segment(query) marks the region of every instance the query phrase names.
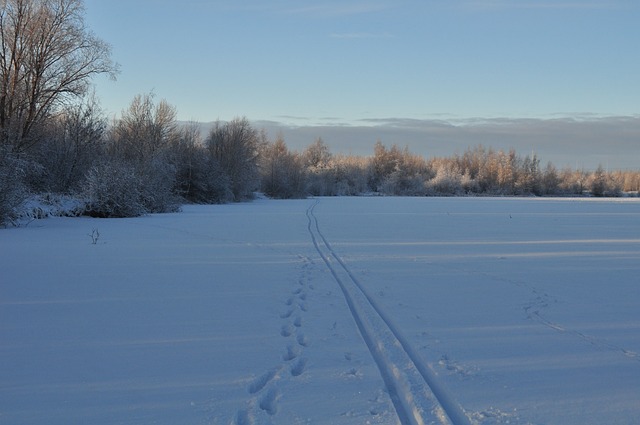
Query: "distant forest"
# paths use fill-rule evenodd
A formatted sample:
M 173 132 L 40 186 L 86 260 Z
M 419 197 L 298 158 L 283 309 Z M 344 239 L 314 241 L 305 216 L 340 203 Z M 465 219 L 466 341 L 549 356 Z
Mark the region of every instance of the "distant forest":
M 6 0 L 0 6 L 0 81 L 0 223 L 11 224 L 24 212 L 25 201 L 36 196 L 49 201 L 58 197 L 72 197 L 77 203 L 72 213 L 103 217 L 125 217 L 157 212 L 176 211 L 182 203 L 214 203 L 235 202 L 251 199 L 257 191 L 275 198 L 291 198 L 372 194 L 414 196 L 453 196 L 476 195 L 518 196 L 619 196 L 624 193 L 639 193 L 640 171 L 606 171 L 601 167 L 591 172 L 566 168 L 560 170 L 550 163 L 542 165 L 536 155 L 522 157 L 513 150 L 506 152 L 482 146 L 470 147 L 465 153 L 443 158 L 424 158 L 396 145 L 374 144 L 371 157 L 332 154 L 320 137 L 301 152 L 291 151 L 280 134 L 271 141 L 265 132 L 253 127 L 245 117 L 216 123 L 208 134 L 201 135 L 197 124 L 178 125 L 176 109 L 164 100 L 156 102 L 152 94 L 137 95 L 117 120 L 109 122 L 100 108 L 98 99 L 90 94 L 90 81 L 95 75 L 106 74 L 115 77 L 119 69 L 111 59 L 109 46 L 84 27 L 82 0 Z

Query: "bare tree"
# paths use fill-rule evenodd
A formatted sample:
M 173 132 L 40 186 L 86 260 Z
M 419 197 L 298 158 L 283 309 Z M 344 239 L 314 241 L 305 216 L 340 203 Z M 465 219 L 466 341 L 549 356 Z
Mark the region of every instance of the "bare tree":
M 232 197 L 229 180 L 216 159 L 208 152 L 201 139 L 199 126 L 195 123 L 191 123 L 179 129 L 179 136 L 173 143 L 171 148 L 171 157 L 176 169 L 176 192 L 189 202 L 200 203 L 221 203 L 229 201 Z
M 322 138 L 317 138 L 314 143 L 308 146 L 304 151 L 302 155 L 305 167 L 311 170 L 319 170 L 328 168 L 332 157 L 330 150 Z
M 284 140 L 283 136 L 279 134 L 274 143 L 269 143 L 262 147 L 261 151 L 260 160 L 262 175 L 262 189 L 265 194 L 271 197 L 284 199 L 293 198 L 301 198 L 305 196 L 305 175 L 303 163 L 301 156 L 295 153 L 290 152 Z
M 6 225 L 11 223 L 17 214 L 16 208 L 20 205 L 27 196 L 26 191 L 22 183 L 22 179 L 24 172 L 25 164 L 13 156 L 5 154 L 3 154 L 4 147 L 0 145 L 0 225 Z
M 95 97 L 91 96 L 83 102 L 69 106 L 50 120 L 46 128 L 46 138 L 31 152 L 33 157 L 42 167 L 42 182 L 31 189 L 38 191 L 50 191 L 58 193 L 67 193 L 78 189 L 86 173 L 101 155 L 103 139 L 107 126 L 107 122 Z
M 164 152 L 178 136 L 177 115 L 176 109 L 165 100 L 155 103 L 153 94 L 136 95 L 127 110 L 123 111 L 121 119 L 114 124 L 109 136 L 109 149 L 111 153 L 123 159 L 138 163 L 153 159 Z
M 252 127 L 246 118 L 238 118 L 226 123 L 217 122 L 211 130 L 205 142 L 206 145 L 214 159 L 218 162 L 229 179 L 234 201 L 252 198 L 254 191 L 258 189 L 260 181 L 258 166 L 258 151 L 261 144 L 261 138 L 257 130 Z
M 0 0 L 0 142 L 11 147 L 11 151 L 19 153 L 38 142 L 37 128 L 63 104 L 86 93 L 92 77 L 99 74 L 107 74 L 115 79 L 118 67 L 111 59 L 111 47 L 85 28 L 83 0 Z
M 84 184 L 86 198 L 96 198 L 95 193 L 112 194 L 119 204 L 129 195 L 131 204 L 137 207 L 125 209 L 128 213 L 139 210 L 135 203 L 140 203 L 144 208 L 144 212 L 152 213 L 174 211 L 179 208 L 179 200 L 174 191 L 176 187 L 176 167 L 171 158 L 171 145 L 179 135 L 175 118 L 176 114 L 175 108 L 163 100 L 156 105 L 152 95 L 138 95 L 133 100 L 128 109 L 124 111 L 121 119 L 115 122 L 109 132 L 105 142 L 107 155 L 104 159 L 106 163 L 94 168 Z M 128 185 L 131 174 L 140 182 L 137 192 L 126 188 L 115 190 L 120 184 Z M 101 175 L 105 173 L 113 173 L 123 178 L 114 179 Z M 101 191 L 103 187 L 109 187 L 109 190 Z
M 323 196 L 335 194 L 336 180 L 334 157 L 329 148 L 321 138 L 317 138 L 315 142 L 307 147 L 302 154 L 303 165 L 307 174 L 307 190 L 309 194 L 316 196 Z

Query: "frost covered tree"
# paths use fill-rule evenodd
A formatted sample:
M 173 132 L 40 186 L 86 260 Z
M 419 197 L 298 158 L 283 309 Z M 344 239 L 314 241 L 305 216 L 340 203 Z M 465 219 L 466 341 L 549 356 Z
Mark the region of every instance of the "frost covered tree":
M 21 153 L 41 140 L 38 133 L 41 127 L 52 114 L 58 112 L 62 106 L 86 93 L 92 77 L 103 73 L 115 77 L 118 67 L 111 59 L 111 47 L 86 28 L 84 20 L 84 6 L 82 0 L 1 0 L 0 8 L 0 143 L 9 146 L 11 152 Z
M 143 162 L 164 155 L 166 150 L 178 135 L 177 112 L 175 108 L 163 99 L 156 103 L 153 94 L 141 94 L 134 97 L 128 108 L 122 112 L 121 118 L 114 123 L 109 135 L 109 152 L 123 159 L 137 163 Z
M 385 194 L 392 195 L 424 195 L 426 192 L 425 182 L 431 177 L 431 173 L 426 162 L 423 157 L 410 153 L 407 147 L 403 151 L 394 145 L 388 150 L 381 142 L 377 142 L 374 148 L 374 155 L 371 160 L 372 173 L 371 188 Z
M 332 158 L 332 155 L 329 148 L 322 138 L 318 138 L 302 152 L 302 156 L 303 162 L 305 167 L 310 170 L 319 170 L 328 168 Z
M 1 154 L 4 147 L 0 146 L 0 225 L 6 225 L 13 221 L 17 213 L 17 208 L 23 201 L 26 197 L 27 193 L 25 187 L 23 186 L 22 179 L 24 172 L 24 162 L 11 155 Z
M 262 140 L 258 131 L 254 129 L 246 118 L 237 118 L 229 122 L 224 123 L 217 121 L 204 142 L 210 153 L 220 166 L 229 180 L 234 202 L 252 198 L 254 192 L 260 187 L 260 175 L 258 167 L 258 153 Z
M 295 153 L 290 152 L 282 136 L 280 134 L 273 143 L 269 143 L 262 147 L 260 154 L 260 165 L 262 177 L 261 182 L 261 188 L 264 193 L 271 197 L 284 199 L 295 198 L 300 198 L 305 196 L 305 174 L 301 156 Z
M 532 156 L 527 156 L 522 160 L 516 181 L 516 187 L 518 190 L 518 194 L 529 194 L 540 195 L 542 194 L 541 181 L 541 175 L 539 167 L 539 163 L 540 161 L 534 153 Z
M 541 189 L 543 194 L 548 195 L 558 193 L 559 189 L 560 181 L 560 177 L 556 168 L 551 162 L 548 162 L 546 166 L 542 175 L 541 182 Z
M 588 186 L 591 193 L 594 196 L 600 197 L 605 196 L 619 196 L 622 190 L 622 186 L 621 183 L 616 181 L 611 174 L 606 172 L 601 164 L 588 178 Z
M 41 167 L 41 172 L 37 175 L 37 182 L 31 181 L 32 190 L 59 193 L 70 193 L 78 189 L 86 173 L 102 154 L 103 140 L 107 126 L 107 122 L 95 97 L 89 97 L 86 101 L 68 106 L 62 111 L 50 119 L 46 127 L 46 133 L 42 141 L 38 146 L 31 149 L 31 156 Z
M 171 147 L 171 156 L 176 168 L 176 192 L 189 202 L 205 204 L 226 202 L 232 199 L 232 195 L 228 178 L 217 161 L 204 146 L 200 137 L 200 131 L 196 123 L 192 123 L 181 128 L 178 136 Z
M 372 177 L 370 159 L 368 158 L 351 155 L 335 155 L 331 162 L 331 167 L 335 180 L 331 189 L 331 195 L 337 195 L 341 196 L 348 195 L 352 196 L 362 194 L 370 191 L 369 182 Z
M 142 204 L 144 213 L 177 211 L 179 204 L 179 200 L 174 191 L 176 184 L 176 166 L 171 160 L 169 147 L 178 136 L 175 108 L 163 100 L 156 104 L 152 95 L 138 95 L 133 100 L 127 110 L 123 111 L 122 117 L 114 123 L 107 136 L 106 145 L 106 155 L 103 162 L 112 162 L 108 166 L 103 164 L 91 170 L 84 187 L 84 193 L 95 204 L 95 199 L 113 194 L 117 201 L 112 202 L 122 210 L 137 215 Z M 117 189 L 118 184 L 131 185 L 131 175 L 137 180 L 136 191 L 125 188 Z M 132 208 L 124 208 L 122 204 L 129 195 Z M 100 173 L 111 173 L 121 177 L 109 180 L 109 176 L 101 176 Z M 112 203 L 104 200 L 100 205 L 111 208 Z M 108 184 L 109 190 L 102 190 L 101 183 Z M 94 215 L 100 215 L 94 206 Z
M 86 213 L 91 216 L 104 218 L 113 217 L 133 217 L 141 215 L 148 211 L 143 201 L 143 192 L 142 183 L 136 170 L 132 165 L 124 161 L 112 159 L 96 165 L 88 172 L 83 186 L 85 198 L 87 204 Z
M 336 173 L 335 172 L 335 162 L 333 156 L 325 142 L 320 137 L 303 151 L 302 156 L 303 165 L 307 174 L 307 189 L 310 195 L 322 196 L 335 194 Z
M 115 78 L 117 66 L 111 59 L 111 48 L 87 29 L 84 20 L 84 6 L 82 0 L 0 0 L 0 176 L 9 176 L 10 182 L 0 182 L 0 186 L 5 187 L 0 194 L 5 207 L 0 207 L 3 211 L 14 210 L 25 193 L 24 189 L 40 189 L 32 185 L 44 181 L 49 164 L 41 164 L 37 161 L 43 158 L 52 159 L 38 149 L 40 144 L 51 139 L 52 123 L 55 127 L 56 117 L 86 94 L 92 77 L 103 73 Z M 5 220 L 7 216 L 0 212 L 0 220 Z
M 381 141 L 377 141 L 374 147 L 374 154 L 371 160 L 372 173 L 371 177 L 370 186 L 373 190 L 378 190 L 391 175 L 399 166 L 401 153 L 399 148 L 394 144 L 389 150 Z

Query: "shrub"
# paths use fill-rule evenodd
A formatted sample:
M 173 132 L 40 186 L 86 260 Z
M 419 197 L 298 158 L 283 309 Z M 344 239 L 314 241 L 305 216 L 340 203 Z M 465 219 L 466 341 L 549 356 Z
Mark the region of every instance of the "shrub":
M 87 203 L 87 214 L 94 217 L 131 217 L 143 215 L 146 211 L 143 201 L 141 184 L 134 167 L 124 162 L 118 161 L 102 162 L 91 168 L 86 177 L 83 188 L 83 193 Z
M 252 198 L 253 194 L 260 186 L 260 175 L 258 167 L 258 153 L 261 142 L 260 134 L 250 124 L 246 118 L 232 120 L 227 123 L 216 122 L 205 141 L 207 148 L 212 156 L 222 168 L 223 172 L 229 179 L 234 202 Z
M 294 153 L 290 152 L 281 136 L 280 135 L 274 143 L 269 143 L 262 147 L 261 152 L 260 161 L 262 177 L 261 182 L 261 189 L 267 196 L 284 199 L 295 198 L 301 198 L 305 196 L 305 187 L 306 183 L 304 169 L 300 156 Z
M 140 182 L 139 188 L 141 202 L 146 212 L 151 213 L 156 213 L 175 212 L 179 210 L 180 204 L 179 198 L 173 192 L 176 182 L 176 171 L 174 166 L 162 158 L 156 156 L 156 158 L 146 161 L 134 167 L 134 172 L 138 181 Z
M 23 183 L 24 171 L 23 162 L 8 154 L 4 154 L 0 151 L 0 224 L 6 225 L 14 222 L 18 214 L 18 208 L 23 201 L 28 195 Z

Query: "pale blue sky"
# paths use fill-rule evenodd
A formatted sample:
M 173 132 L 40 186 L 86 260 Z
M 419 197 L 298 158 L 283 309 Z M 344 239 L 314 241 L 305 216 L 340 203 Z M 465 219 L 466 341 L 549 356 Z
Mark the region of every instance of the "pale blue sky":
M 99 78 L 97 92 L 109 114 L 117 114 L 127 106 L 135 94 L 152 92 L 176 106 L 181 120 L 210 121 L 245 116 L 254 121 L 270 121 L 299 126 L 361 124 L 381 119 L 458 120 L 463 122 L 472 118 L 531 118 L 640 116 L 640 1 L 634 0 L 328 0 L 306 1 L 280 0 L 85 0 L 87 24 L 96 34 L 113 46 L 113 57 L 122 67 L 117 83 Z
M 286 117 L 299 117 L 319 122 L 327 118 L 348 122 L 362 118 L 422 118 L 443 115 L 458 117 L 547 117 L 554 114 L 630 115 L 640 113 L 640 3 L 636 0 L 459 0 L 368 1 L 218 0 L 85 0 L 88 26 L 113 46 L 113 58 L 121 64 L 121 73 L 116 84 L 100 79 L 98 92 L 106 108 L 119 113 L 135 94 L 152 91 L 177 106 L 180 118 L 207 121 L 245 115 L 252 119 L 282 120 Z

